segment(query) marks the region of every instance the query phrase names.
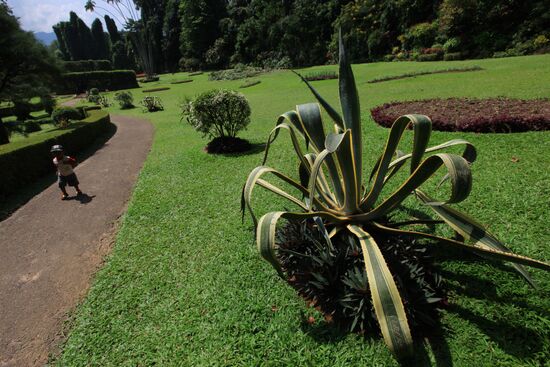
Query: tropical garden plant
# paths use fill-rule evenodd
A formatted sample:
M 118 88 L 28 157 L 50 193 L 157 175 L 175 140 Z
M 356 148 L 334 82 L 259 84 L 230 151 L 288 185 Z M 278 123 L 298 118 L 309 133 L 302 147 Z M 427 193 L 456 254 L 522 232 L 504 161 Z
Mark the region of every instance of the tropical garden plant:
M 243 139 L 237 138 L 238 132 L 245 129 L 250 122 L 251 109 L 248 101 L 243 94 L 232 90 L 218 89 L 214 89 L 205 92 L 196 97 L 195 100 L 186 100 L 181 104 L 182 112 L 182 118 L 186 118 L 187 121 L 195 130 L 212 139 L 207 147 L 207 151 L 211 153 L 228 153 L 242 151 L 246 150 L 250 148 L 250 144 Z
M 455 139 L 430 147 L 431 121 L 426 115 L 403 115 L 393 122 L 386 143 L 367 180 L 363 180 L 363 141 L 359 101 L 353 74 L 340 36 L 339 53 L 339 92 L 342 114 L 334 108 L 302 77 L 318 102 L 300 105 L 280 116 L 268 139 L 262 165 L 253 169 L 242 190 L 242 211 L 249 210 L 256 229 L 256 241 L 261 256 L 271 264 L 282 278 L 293 284 L 297 272 L 310 278 L 311 288 L 321 289 L 331 283 L 332 269 L 314 273 L 309 269 L 289 269 L 289 261 L 299 265 L 303 259 L 316 268 L 338 264 L 337 248 L 345 248 L 347 256 L 360 258 L 354 262 L 363 266 L 348 269 L 344 283 L 347 287 L 356 289 L 356 294 L 343 299 L 340 306 L 345 308 L 359 294 L 364 296 L 358 303 L 364 311 L 353 308 L 351 312 L 360 312 L 364 315 L 374 309 L 372 327 L 379 328 L 386 344 L 399 360 L 413 354 L 413 341 L 410 318 L 406 308 L 411 305 L 401 297 L 407 290 L 397 266 L 391 264 L 401 252 L 412 253 L 417 244 L 465 250 L 488 259 L 508 261 L 530 284 L 535 285 L 523 266 L 530 266 L 549 271 L 549 264 L 512 253 L 483 226 L 466 214 L 453 208 L 449 204 L 459 203 L 468 197 L 472 186 L 471 164 L 476 160 L 476 148 L 466 140 Z M 281 131 L 288 131 L 299 165 L 299 179 L 294 179 L 266 165 L 269 149 Z M 257 185 L 285 199 L 300 209 L 296 211 L 276 211 L 265 214 L 258 220 L 252 208 L 252 192 Z M 400 206 L 409 196 L 414 196 L 423 206 L 434 213 L 440 220 L 412 218 L 405 220 L 397 219 Z M 439 172 L 444 175 L 438 187 L 450 187 L 450 196 L 444 199 L 437 198 L 423 185 Z M 292 232 L 307 237 L 290 243 L 281 243 L 279 239 L 288 226 L 278 230 L 283 219 L 304 229 Z M 413 145 L 410 154 L 397 149 L 407 127 L 413 130 Z M 455 234 L 455 238 L 447 238 L 432 230 L 437 224 L 446 224 Z M 326 133 L 321 116 L 321 105 L 333 121 L 334 132 Z M 285 190 L 264 179 L 270 173 L 295 191 Z M 448 148 L 464 148 L 461 155 L 445 153 Z M 398 179 L 403 177 L 404 182 L 394 185 Z M 300 192 L 302 198 L 291 193 Z
M 159 97 L 153 96 L 145 96 L 140 102 L 140 104 L 144 107 L 144 111 L 153 112 L 165 110 L 164 109 L 162 102 Z
M 115 93 L 114 99 L 119 103 L 121 109 L 127 109 L 134 108 L 133 99 L 133 95 L 131 92 L 127 91 L 121 91 L 123 92 L 119 92 Z

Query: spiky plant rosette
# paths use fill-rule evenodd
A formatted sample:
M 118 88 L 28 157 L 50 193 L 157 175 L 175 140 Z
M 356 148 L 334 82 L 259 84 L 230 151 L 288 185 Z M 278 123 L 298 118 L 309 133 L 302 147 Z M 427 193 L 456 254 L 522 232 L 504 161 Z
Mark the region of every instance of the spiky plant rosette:
M 303 297 L 309 306 L 314 307 L 323 314 L 328 324 L 333 324 L 343 331 L 356 332 L 361 334 L 378 332 L 379 328 L 376 319 L 360 246 L 354 238 L 340 233 L 331 238 L 326 235 L 322 222 L 315 223 L 312 219 L 290 222 L 278 229 L 277 240 L 280 245 L 278 253 L 282 269 L 286 275 L 288 283 Z M 402 236 L 392 236 L 391 238 L 375 235 L 376 240 L 392 274 L 395 278 L 397 287 L 406 306 L 405 311 L 413 332 L 423 334 L 438 324 L 438 309 L 447 304 L 446 294 L 442 286 L 441 278 L 435 269 L 430 249 L 419 239 L 413 239 Z
M 363 180 L 363 148 L 359 100 L 353 74 L 340 37 L 339 68 L 339 92 L 342 116 L 304 80 L 319 103 L 299 104 L 294 111 L 289 111 L 280 116 L 268 139 L 263 164 L 250 173 L 242 192 L 242 210 L 248 209 L 256 228 L 256 240 L 260 255 L 273 266 L 281 277 L 288 280 L 279 253 L 280 244 L 277 240 L 277 227 L 282 221 L 301 222 L 311 218 L 320 231 L 326 233 L 325 245 L 336 236 L 350 240 L 338 240 L 344 243 L 356 243 L 363 260 L 361 274 L 366 278 L 376 319 L 384 341 L 397 358 L 405 358 L 413 354 L 413 340 L 402 294 L 397 284 L 398 275 L 393 273 L 381 249 L 380 237 L 390 241 L 405 238 L 433 240 L 425 243 L 444 247 L 464 249 L 488 259 L 508 261 L 529 283 L 533 282 L 523 266 L 529 266 L 549 271 L 550 265 L 544 262 L 513 254 L 483 226 L 467 215 L 453 208 L 449 204 L 459 203 L 468 197 L 472 184 L 471 165 L 476 157 L 476 150 L 467 140 L 455 139 L 430 147 L 431 121 L 426 115 L 407 115 L 399 117 L 392 125 L 386 143 L 371 172 L 369 180 Z M 397 222 L 392 220 L 395 211 L 411 194 L 454 231 L 457 239 L 452 239 L 421 229 L 434 224 L 433 220 L 415 219 Z M 266 165 L 269 149 L 282 130 L 288 132 L 299 163 L 298 178 L 294 179 Z M 257 220 L 251 205 L 253 189 L 257 186 L 262 187 L 294 204 L 299 210 L 269 212 Z M 423 187 L 437 173 L 444 175 L 440 188 L 448 188 L 450 192 L 444 200 Z M 413 144 L 410 154 L 397 149 L 407 128 L 412 128 Z M 321 116 L 321 105 L 334 123 L 334 132 L 326 133 Z M 265 179 L 268 174 L 300 193 L 301 198 Z M 462 155 L 446 153 L 446 149 L 462 147 Z M 394 182 L 406 175 L 402 183 Z M 401 170 L 408 166 L 409 172 Z

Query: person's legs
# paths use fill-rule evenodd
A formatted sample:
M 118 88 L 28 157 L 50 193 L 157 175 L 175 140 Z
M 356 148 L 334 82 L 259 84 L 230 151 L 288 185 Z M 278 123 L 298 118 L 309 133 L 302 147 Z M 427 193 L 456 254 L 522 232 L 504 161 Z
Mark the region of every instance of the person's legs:
M 62 200 L 65 200 L 68 196 L 68 194 L 65 187 L 66 187 L 67 184 L 66 181 L 63 176 L 59 176 L 58 181 L 58 185 L 60 189 L 62 192 Z

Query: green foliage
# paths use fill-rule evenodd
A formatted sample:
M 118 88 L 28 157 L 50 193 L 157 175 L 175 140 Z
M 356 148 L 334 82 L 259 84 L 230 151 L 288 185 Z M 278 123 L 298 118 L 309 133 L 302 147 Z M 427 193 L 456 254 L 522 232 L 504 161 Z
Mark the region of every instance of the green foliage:
M 40 102 L 45 111 L 48 115 L 51 115 L 53 111 L 57 104 L 57 100 L 49 94 L 45 94 L 40 97 Z
M 256 76 L 264 71 L 260 68 L 249 66 L 242 64 L 237 64 L 233 69 L 214 71 L 209 74 L 209 80 L 236 80 L 248 78 Z
M 144 107 L 144 111 L 151 112 L 155 112 L 164 110 L 164 108 L 162 102 L 159 97 L 153 96 L 145 96 L 140 102 L 140 104 Z
M 121 109 L 129 109 L 134 107 L 133 102 L 133 95 L 131 92 L 127 91 L 122 91 L 124 92 L 119 92 L 115 93 L 114 99 L 119 103 Z
M 443 59 L 445 61 L 451 61 L 462 60 L 463 58 L 461 53 L 459 52 L 453 52 L 451 53 L 445 53 Z
M 103 111 L 94 111 L 89 118 L 82 121 L 81 124 L 73 127 L 59 135 L 39 142 L 16 149 L 4 151 L 0 153 L 0 165 L 3 169 L 3 173 L 0 177 L 0 200 L 4 199 L 8 194 L 12 193 L 23 185 L 34 182 L 39 178 L 47 174 L 52 172 L 51 154 L 50 149 L 52 145 L 59 144 L 63 145 L 68 153 L 74 154 L 79 152 L 90 145 L 95 139 L 107 130 L 110 119 L 108 113 Z
M 267 141 L 263 163 L 251 172 L 242 191 L 241 207 L 243 212 L 248 209 L 256 228 L 256 242 L 261 256 L 272 265 L 283 279 L 291 280 L 282 263 L 276 236 L 277 225 L 283 220 L 302 222 L 309 219 L 321 234 L 323 241 L 320 246 L 335 248 L 341 236 L 360 247 L 364 262 L 361 271 L 368 284 L 377 321 L 385 342 L 398 359 L 408 358 L 413 352 L 413 340 L 402 294 L 396 282 L 403 276 L 398 269 L 394 275 L 380 242 L 381 237 L 391 241 L 400 237 L 430 240 L 429 244 L 450 249 L 461 249 L 490 259 L 510 261 L 528 283 L 535 285 L 523 266 L 528 265 L 550 272 L 550 264 L 514 254 L 474 219 L 450 206 L 463 201 L 469 196 L 472 186 L 471 164 L 477 159 L 476 148 L 466 140 L 456 139 L 429 147 L 432 123 L 428 116 L 412 114 L 399 117 L 393 124 L 380 155 L 370 160 L 374 163 L 369 179 L 363 180 L 363 149 L 360 105 L 354 77 L 340 36 L 339 71 L 339 91 L 342 116 L 305 81 L 319 103 L 298 104 L 295 111 L 289 111 L 280 116 Z M 282 130 L 288 132 L 299 163 L 298 180 L 266 165 L 269 149 Z M 258 185 L 285 199 L 298 210 L 271 211 L 257 220 L 251 205 L 252 191 Z M 396 220 L 400 214 L 396 209 L 412 195 L 424 209 L 432 211 L 440 220 L 411 218 Z M 444 198 L 435 197 L 427 184 L 441 168 L 443 177 L 436 188 L 450 191 Z M 407 128 L 412 128 L 413 150 L 408 154 L 398 149 Z M 444 223 L 458 235 L 453 239 L 434 234 L 432 226 Z M 294 191 L 285 191 L 262 178 L 270 173 Z M 334 123 L 326 135 L 321 112 L 321 105 Z M 442 153 L 453 147 L 462 149 L 462 154 Z M 313 287 L 324 279 L 309 279 Z
M 228 137 L 235 138 L 238 132 L 246 128 L 250 122 L 250 118 L 251 110 L 248 102 L 244 95 L 236 91 L 220 89 L 215 89 L 203 93 L 196 97 L 195 101 L 185 101 L 182 106 L 182 115 L 186 118 L 188 123 L 197 131 L 210 138 L 223 137 Z
M 57 107 L 52 113 L 51 117 L 54 122 L 54 124 L 59 125 L 66 127 L 69 122 L 76 120 L 80 120 L 84 117 L 80 111 L 75 108 L 71 107 Z
M 13 113 L 19 121 L 23 121 L 29 118 L 31 110 L 32 110 L 30 101 L 28 100 L 23 99 L 13 100 Z
M 135 72 L 131 70 L 114 70 L 112 71 L 101 71 L 83 72 L 67 73 L 62 76 L 63 84 L 59 88 L 58 94 L 75 93 L 81 93 L 92 88 L 97 88 L 101 90 L 115 90 L 135 88 L 139 87 L 137 81 Z
M 33 132 L 41 131 L 42 129 L 41 125 L 39 122 L 32 120 L 27 120 L 22 124 L 24 133 L 29 134 Z
M 66 61 L 62 63 L 63 68 L 68 72 L 79 72 L 100 71 L 108 71 L 112 70 L 112 66 L 110 60 L 80 60 L 78 61 Z

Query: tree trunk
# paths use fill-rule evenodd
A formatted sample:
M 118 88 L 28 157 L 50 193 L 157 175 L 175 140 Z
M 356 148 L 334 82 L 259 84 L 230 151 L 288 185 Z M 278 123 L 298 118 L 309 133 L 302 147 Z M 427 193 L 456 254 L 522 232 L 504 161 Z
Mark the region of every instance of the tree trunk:
M 1 117 L 0 120 L 0 145 L 7 144 L 9 143 L 9 137 L 8 132 L 5 126 L 2 122 Z

